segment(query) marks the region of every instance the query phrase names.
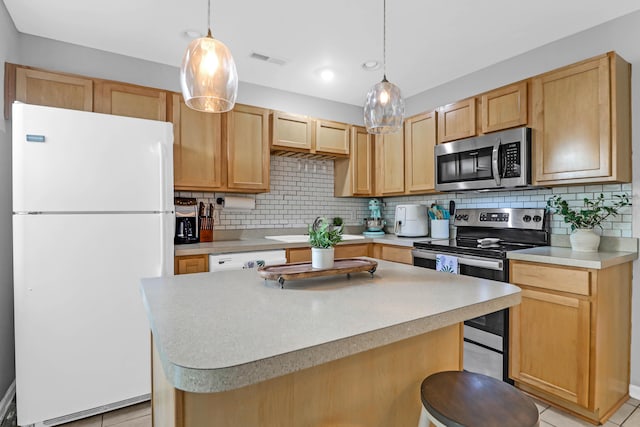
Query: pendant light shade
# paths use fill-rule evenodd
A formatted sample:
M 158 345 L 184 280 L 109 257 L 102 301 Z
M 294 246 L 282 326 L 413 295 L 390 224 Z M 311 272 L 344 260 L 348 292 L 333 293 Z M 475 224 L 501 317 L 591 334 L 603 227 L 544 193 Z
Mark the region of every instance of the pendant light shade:
M 235 63 L 230 51 L 224 43 L 213 38 L 209 27 L 207 36 L 192 41 L 189 45 L 183 59 L 180 71 L 180 79 L 182 92 L 186 105 L 195 110 L 214 113 L 222 113 L 233 109 L 237 97 L 238 79 Z
M 395 85 L 387 80 L 386 75 L 386 0 L 383 0 L 383 12 L 384 16 L 383 35 L 383 55 L 384 75 L 383 80 L 372 87 L 368 92 L 364 107 L 364 121 L 368 133 L 373 134 L 383 134 L 396 133 L 402 129 L 404 114 L 404 101 L 402 97 L 400 89 Z
M 383 80 L 375 85 L 369 90 L 364 108 L 364 120 L 368 133 L 375 134 L 382 134 L 395 133 L 401 130 L 403 125 L 404 107 L 404 101 L 401 95 L 400 89 L 392 83 L 388 82 L 386 76 Z

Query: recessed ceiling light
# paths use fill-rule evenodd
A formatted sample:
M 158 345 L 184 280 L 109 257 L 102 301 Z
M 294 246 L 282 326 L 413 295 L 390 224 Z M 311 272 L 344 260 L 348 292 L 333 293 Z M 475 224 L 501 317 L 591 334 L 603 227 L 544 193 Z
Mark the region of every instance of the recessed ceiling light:
M 185 37 L 192 39 L 200 38 L 203 36 L 199 31 L 195 30 L 185 30 L 183 34 L 184 34 Z
M 369 60 L 364 62 L 361 66 L 364 70 L 369 71 L 371 71 L 378 70 L 381 66 L 380 62 L 376 60 Z
M 333 70 L 329 69 L 324 69 L 320 72 L 320 76 L 323 81 L 328 82 L 332 81 L 335 76 L 335 72 Z

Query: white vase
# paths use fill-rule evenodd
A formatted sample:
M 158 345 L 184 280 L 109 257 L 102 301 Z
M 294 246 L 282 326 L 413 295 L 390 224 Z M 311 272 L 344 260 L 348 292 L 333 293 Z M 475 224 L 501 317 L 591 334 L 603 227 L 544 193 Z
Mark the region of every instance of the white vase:
M 312 247 L 312 268 L 317 269 L 328 269 L 333 267 L 334 261 L 334 248 L 318 248 Z
M 571 247 L 573 251 L 584 252 L 597 252 L 600 242 L 600 236 L 595 233 L 593 229 L 575 229 L 570 236 Z

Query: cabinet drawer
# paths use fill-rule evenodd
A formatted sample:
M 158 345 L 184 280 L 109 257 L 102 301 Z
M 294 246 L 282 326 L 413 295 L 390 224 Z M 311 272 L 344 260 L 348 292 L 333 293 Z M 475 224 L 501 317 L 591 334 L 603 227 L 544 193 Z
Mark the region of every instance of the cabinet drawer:
M 346 244 L 344 245 L 336 246 L 334 255 L 336 259 L 341 258 L 348 258 L 364 256 L 368 256 L 368 244 Z
M 558 291 L 584 295 L 590 295 L 590 281 L 591 275 L 590 271 L 582 269 L 576 269 L 568 267 L 557 267 L 534 264 L 515 262 L 511 262 L 510 282 L 515 284 L 541 288 Z
M 204 272 L 208 272 L 208 254 L 202 254 L 204 255 L 182 256 L 175 257 L 174 271 L 176 275 L 183 274 L 188 274 Z

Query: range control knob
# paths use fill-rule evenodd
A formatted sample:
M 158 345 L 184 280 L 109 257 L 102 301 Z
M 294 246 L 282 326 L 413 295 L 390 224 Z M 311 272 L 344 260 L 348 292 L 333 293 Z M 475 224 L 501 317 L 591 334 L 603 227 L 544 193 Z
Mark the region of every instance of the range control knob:
M 523 221 L 526 222 L 530 222 L 532 218 L 531 217 L 530 215 L 524 215 L 523 217 Z
M 463 220 L 468 221 L 469 217 L 469 216 L 468 214 L 464 214 L 463 216 Z
M 542 216 L 538 215 L 536 215 L 533 217 L 533 221 L 535 222 L 539 222 L 542 221 Z

